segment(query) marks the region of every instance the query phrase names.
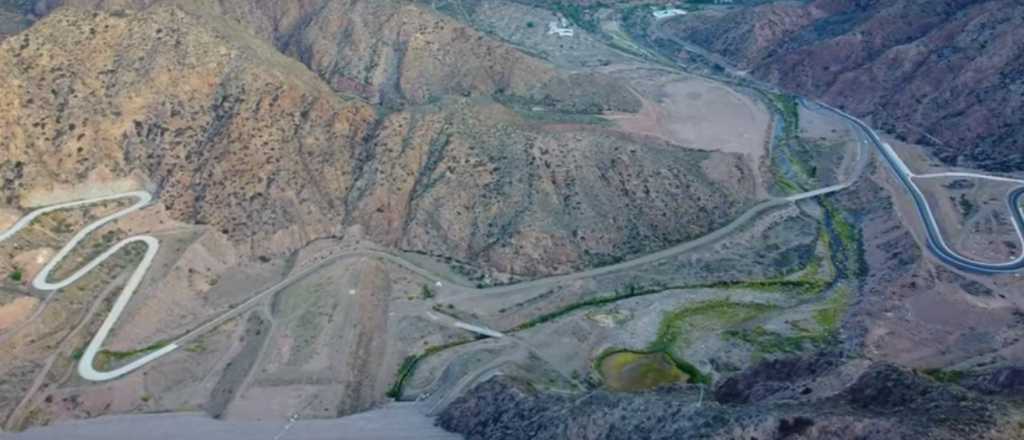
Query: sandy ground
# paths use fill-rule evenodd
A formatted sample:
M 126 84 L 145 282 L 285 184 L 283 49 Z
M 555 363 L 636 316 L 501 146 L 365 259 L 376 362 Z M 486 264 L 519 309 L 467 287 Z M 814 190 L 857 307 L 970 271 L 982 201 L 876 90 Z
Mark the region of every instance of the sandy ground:
M 290 440 L 326 440 L 349 439 L 372 440 L 457 440 L 463 437 L 445 431 L 433 425 L 433 420 L 421 413 L 421 406 L 414 404 L 393 404 L 383 408 L 352 416 L 330 420 L 265 421 L 261 422 L 218 421 L 196 413 L 163 414 L 103 417 L 96 419 L 63 423 L 32 429 L 21 433 L 4 435 L 3 439 L 18 440 L 131 440 L 144 438 L 151 440 L 206 439 L 231 440 L 267 439 Z
M 754 174 L 758 198 L 766 193 L 764 182 L 771 180 L 761 175 L 762 163 L 767 151 L 772 122 L 771 114 L 763 105 L 752 98 L 723 85 L 697 77 L 672 74 L 660 70 L 640 68 L 627 65 L 612 65 L 601 70 L 629 82 L 644 104 L 638 113 L 608 113 L 603 116 L 615 123 L 620 130 L 657 138 L 684 147 L 701 150 L 740 154 Z
M 22 216 L 21 212 L 13 209 L 7 208 L 0 208 L 0 230 L 5 230 L 11 226 Z
M 883 359 L 918 368 L 946 367 L 988 353 L 1013 321 L 1012 310 L 1008 308 L 993 308 L 971 303 L 956 286 L 938 284 L 926 292 L 918 291 L 907 294 L 900 307 L 889 312 L 873 323 L 865 339 L 865 351 L 870 357 Z
M 1017 185 L 1013 183 L 959 178 L 941 177 L 943 178 L 916 178 L 915 182 L 925 195 L 938 223 L 947 244 L 967 257 L 989 262 L 1006 262 L 1018 256 L 1024 243 L 1021 243 L 1013 224 L 1006 202 L 1008 195 Z M 966 217 L 960 204 L 961 196 L 973 207 L 974 212 Z M 971 188 L 957 189 L 948 187 L 955 182 L 970 184 Z
M 626 131 L 655 136 L 680 145 L 691 148 L 742 154 L 750 157 L 752 163 L 758 163 L 765 152 L 768 132 L 771 121 L 769 113 L 755 101 L 725 86 L 695 77 L 672 77 L 658 86 L 654 96 L 643 96 L 644 106 L 638 114 L 613 113 L 606 116 L 616 122 L 620 128 Z
M 814 111 L 809 111 L 805 106 L 799 106 L 799 124 L 802 136 L 817 140 L 822 139 L 849 138 L 855 138 L 855 135 L 849 123 L 826 112 Z
M 13 265 L 22 271 L 22 282 L 26 284 L 31 282 L 42 268 L 53 256 L 57 250 L 50 248 L 39 248 L 18 254 L 12 260 Z
M 9 304 L 0 305 L 0 331 L 10 328 L 30 315 L 40 301 L 33 297 L 26 296 L 17 298 Z
M 355 258 L 336 263 L 277 295 L 271 306 L 271 320 L 274 324 L 270 338 L 256 362 L 255 370 L 233 402 L 227 407 L 227 417 L 256 420 L 266 418 L 284 419 L 296 413 L 304 417 L 328 418 L 364 411 L 383 402 L 386 390 L 393 378 L 389 373 L 399 356 L 389 356 L 396 348 L 388 336 L 390 305 L 394 287 L 388 266 L 371 259 Z M 409 287 L 398 290 L 404 292 L 413 289 Z
M 898 222 L 914 237 L 922 259 L 912 270 L 893 280 L 887 280 L 870 302 L 875 303 L 868 319 L 869 329 L 864 342 L 865 354 L 870 358 L 890 361 L 918 368 L 976 368 L 984 362 L 994 365 L 1019 365 L 1024 354 L 1019 348 L 1007 343 L 1020 339 L 1021 328 L 1013 316 L 1023 299 L 1019 293 L 1024 291 L 1024 279 L 1018 274 L 991 276 L 978 276 L 956 272 L 937 262 L 927 249 L 921 221 L 907 192 L 888 170 L 879 166 L 871 177 L 881 183 L 892 196 L 896 212 L 891 223 L 878 225 L 883 229 L 865 231 L 865 237 L 878 237 L 883 245 L 897 229 L 891 226 Z M 869 242 L 865 244 L 865 259 L 880 258 L 879 253 L 908 252 Z M 970 283 L 990 288 L 991 292 L 970 294 L 964 286 Z
M 937 158 L 931 157 L 926 148 L 919 145 L 906 143 L 886 135 L 881 135 L 882 139 L 891 145 L 898 155 L 911 170 L 914 174 L 921 174 L 954 171 L 958 170 L 942 164 Z
M 118 178 L 105 169 L 99 168 L 91 173 L 84 182 L 73 185 L 63 185 L 55 184 L 48 187 L 32 188 L 21 194 L 20 203 L 22 207 L 35 207 L 46 206 L 73 201 L 138 190 L 145 187 L 145 179 L 138 176 L 123 178 Z

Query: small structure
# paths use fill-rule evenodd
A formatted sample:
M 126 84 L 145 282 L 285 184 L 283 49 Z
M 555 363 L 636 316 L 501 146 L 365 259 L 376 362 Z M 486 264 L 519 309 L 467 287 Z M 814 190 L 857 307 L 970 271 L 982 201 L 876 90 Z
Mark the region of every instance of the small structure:
M 565 17 L 559 17 L 559 19 L 555 21 L 549 22 L 549 26 L 548 35 L 557 35 L 561 37 L 574 37 L 574 29 L 570 28 L 571 24 Z
M 675 16 L 686 15 L 687 11 L 681 9 L 675 8 L 668 8 L 670 9 L 658 10 L 653 11 L 654 17 L 659 20 Z

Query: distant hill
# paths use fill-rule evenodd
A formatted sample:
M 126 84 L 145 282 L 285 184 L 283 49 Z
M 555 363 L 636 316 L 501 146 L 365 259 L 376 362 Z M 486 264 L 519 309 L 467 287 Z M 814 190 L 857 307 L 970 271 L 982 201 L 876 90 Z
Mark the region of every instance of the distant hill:
M 935 154 L 945 162 L 999 171 L 1024 171 L 1024 3 L 1011 0 L 949 0 L 945 1 L 883 0 L 816 0 L 809 2 L 776 2 L 728 11 L 712 10 L 664 22 L 648 32 L 652 41 L 666 48 L 686 41 L 721 55 L 759 78 L 772 82 L 790 91 L 819 98 L 859 115 L 870 115 L 874 124 L 907 140 L 932 146 Z

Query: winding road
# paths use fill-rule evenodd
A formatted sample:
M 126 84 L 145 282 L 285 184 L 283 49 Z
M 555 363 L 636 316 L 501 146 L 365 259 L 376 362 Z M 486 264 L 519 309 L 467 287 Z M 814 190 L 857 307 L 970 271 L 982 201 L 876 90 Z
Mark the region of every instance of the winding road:
M 133 236 L 120 241 L 63 280 L 50 281 L 51 273 L 88 235 L 107 224 L 144 208 L 153 201 L 151 193 L 136 191 L 53 205 L 32 211 L 0 234 L 0 242 L 9 239 L 45 213 L 131 197 L 136 203 L 89 224 L 73 236 L 33 279 L 32 287 L 51 294 L 77 281 L 129 244 L 140 242 L 146 245 L 145 253 L 115 301 L 112 308 L 84 351 L 77 368 L 80 376 L 91 381 L 111 380 L 130 373 L 179 348 L 185 341 L 210 331 L 222 323 L 237 316 L 267 297 L 301 280 L 320 269 L 343 258 L 373 256 L 398 264 L 432 280 L 438 278 L 421 267 L 384 250 L 355 250 L 313 258 L 314 264 L 255 294 L 247 300 L 168 343 L 120 367 L 107 371 L 99 371 L 94 368 L 95 358 L 149 269 L 160 247 L 158 239 L 148 235 Z M 866 166 L 868 155 L 864 148 L 858 148 L 854 171 L 840 183 L 808 192 L 770 199 L 753 206 L 724 227 L 692 241 L 619 263 L 583 271 L 510 285 L 480 289 L 452 284 L 448 289 L 457 298 L 461 296 L 504 293 L 522 290 L 547 288 L 566 282 L 629 269 L 682 253 L 726 237 L 748 221 L 772 208 L 841 191 L 849 187 L 859 179 Z M 1024 180 L 970 173 L 957 172 L 915 175 L 898 156 L 872 129 L 855 117 L 822 103 L 814 104 L 852 123 L 875 146 L 910 193 L 926 227 L 929 248 L 945 263 L 964 270 L 987 273 L 1011 272 L 1024 268 L 1024 254 L 1007 263 L 988 263 L 971 260 L 951 250 L 942 237 L 934 217 L 922 193 L 913 181 L 913 177 L 964 177 L 990 179 L 1024 184 Z M 1009 202 L 1018 236 L 1024 244 L 1024 213 L 1020 206 L 1024 191 L 1023 186 L 1010 194 Z M 454 322 L 455 327 L 493 337 L 505 336 L 492 330 L 461 322 Z M 868 142 L 857 142 L 860 147 Z
M 144 191 L 136 191 L 58 204 L 38 209 L 22 217 L 12 226 L 0 234 L 0 242 L 9 239 L 42 215 L 56 211 L 132 197 L 137 201 L 128 207 L 93 222 L 76 233 L 33 279 L 32 287 L 51 294 L 77 281 L 129 244 L 139 242 L 146 243 L 146 252 L 119 295 L 110 311 L 84 351 L 77 368 L 80 376 L 91 381 L 107 381 L 126 375 L 175 350 L 188 340 L 210 331 L 222 323 L 239 315 L 267 297 L 301 280 L 325 266 L 341 259 L 360 256 L 373 256 L 398 264 L 432 280 L 438 277 L 406 260 L 382 250 L 355 250 L 313 259 L 316 263 L 259 292 L 226 312 L 202 324 L 168 344 L 146 354 L 125 365 L 109 371 L 99 371 L 94 368 L 94 362 L 110 332 L 141 283 L 159 249 L 159 240 L 149 235 L 134 236 L 122 240 L 63 280 L 49 281 L 51 273 L 88 235 L 105 225 L 146 207 L 153 201 L 152 195 Z M 858 149 L 857 170 L 842 183 L 804 193 L 766 200 L 752 207 L 727 225 L 698 239 L 619 263 L 565 275 L 551 277 L 510 285 L 479 289 L 450 283 L 449 290 L 458 296 L 506 293 L 512 291 L 550 287 L 566 282 L 624 270 L 676 255 L 713 242 L 726 236 L 756 216 L 772 208 L 842 190 L 853 184 L 863 171 L 866 161 L 864 152 Z M 453 326 L 487 336 L 499 337 L 500 333 L 468 323 L 456 322 Z
M 76 233 L 40 271 L 33 279 L 32 286 L 36 289 L 53 293 L 77 281 L 129 244 L 142 241 L 146 246 L 146 251 L 142 259 L 126 283 L 103 322 L 84 351 L 78 364 L 78 372 L 81 377 L 93 381 L 111 380 L 129 373 L 176 349 L 177 345 L 172 343 L 146 354 L 123 366 L 109 371 L 99 371 L 94 368 L 94 361 L 110 332 L 143 279 L 159 249 L 159 241 L 152 236 L 144 235 L 126 238 L 104 252 L 63 280 L 57 281 L 49 281 L 51 273 L 89 234 L 107 224 L 141 209 L 151 203 L 152 197 L 148 192 L 138 191 L 59 204 L 35 210 L 20 219 L 8 229 L 0 233 L 0 242 L 5 241 L 19 232 L 40 216 L 55 211 L 125 198 L 135 198 L 136 202 L 128 207 L 93 222 Z
M 1024 180 L 975 173 L 957 172 L 950 172 L 916 175 L 899 157 L 892 146 L 882 140 L 876 132 L 859 119 L 847 113 L 823 103 L 815 102 L 815 104 L 849 121 L 859 128 L 871 141 L 889 165 L 894 174 L 906 188 L 914 200 L 915 206 L 924 224 L 929 248 L 935 256 L 948 265 L 965 271 L 991 274 L 1016 272 L 1024 267 L 1024 209 L 1021 205 L 1021 200 L 1024 195 Z M 950 248 L 943 238 L 936 219 L 926 199 L 919 187 L 912 181 L 915 177 L 919 178 L 940 177 L 953 177 L 976 178 L 1015 183 L 1023 185 L 1009 193 L 1007 204 L 1012 216 L 1018 240 L 1022 247 L 1022 253 L 1010 261 L 1001 263 L 991 263 L 974 260 L 964 256 Z

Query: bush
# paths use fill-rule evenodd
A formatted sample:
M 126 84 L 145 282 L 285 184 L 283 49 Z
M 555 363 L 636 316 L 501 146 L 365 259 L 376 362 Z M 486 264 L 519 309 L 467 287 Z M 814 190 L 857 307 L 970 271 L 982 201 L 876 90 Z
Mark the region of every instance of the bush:
M 21 269 L 15 268 L 15 270 L 9 274 L 9 279 L 15 282 L 21 282 L 23 278 L 23 273 Z

